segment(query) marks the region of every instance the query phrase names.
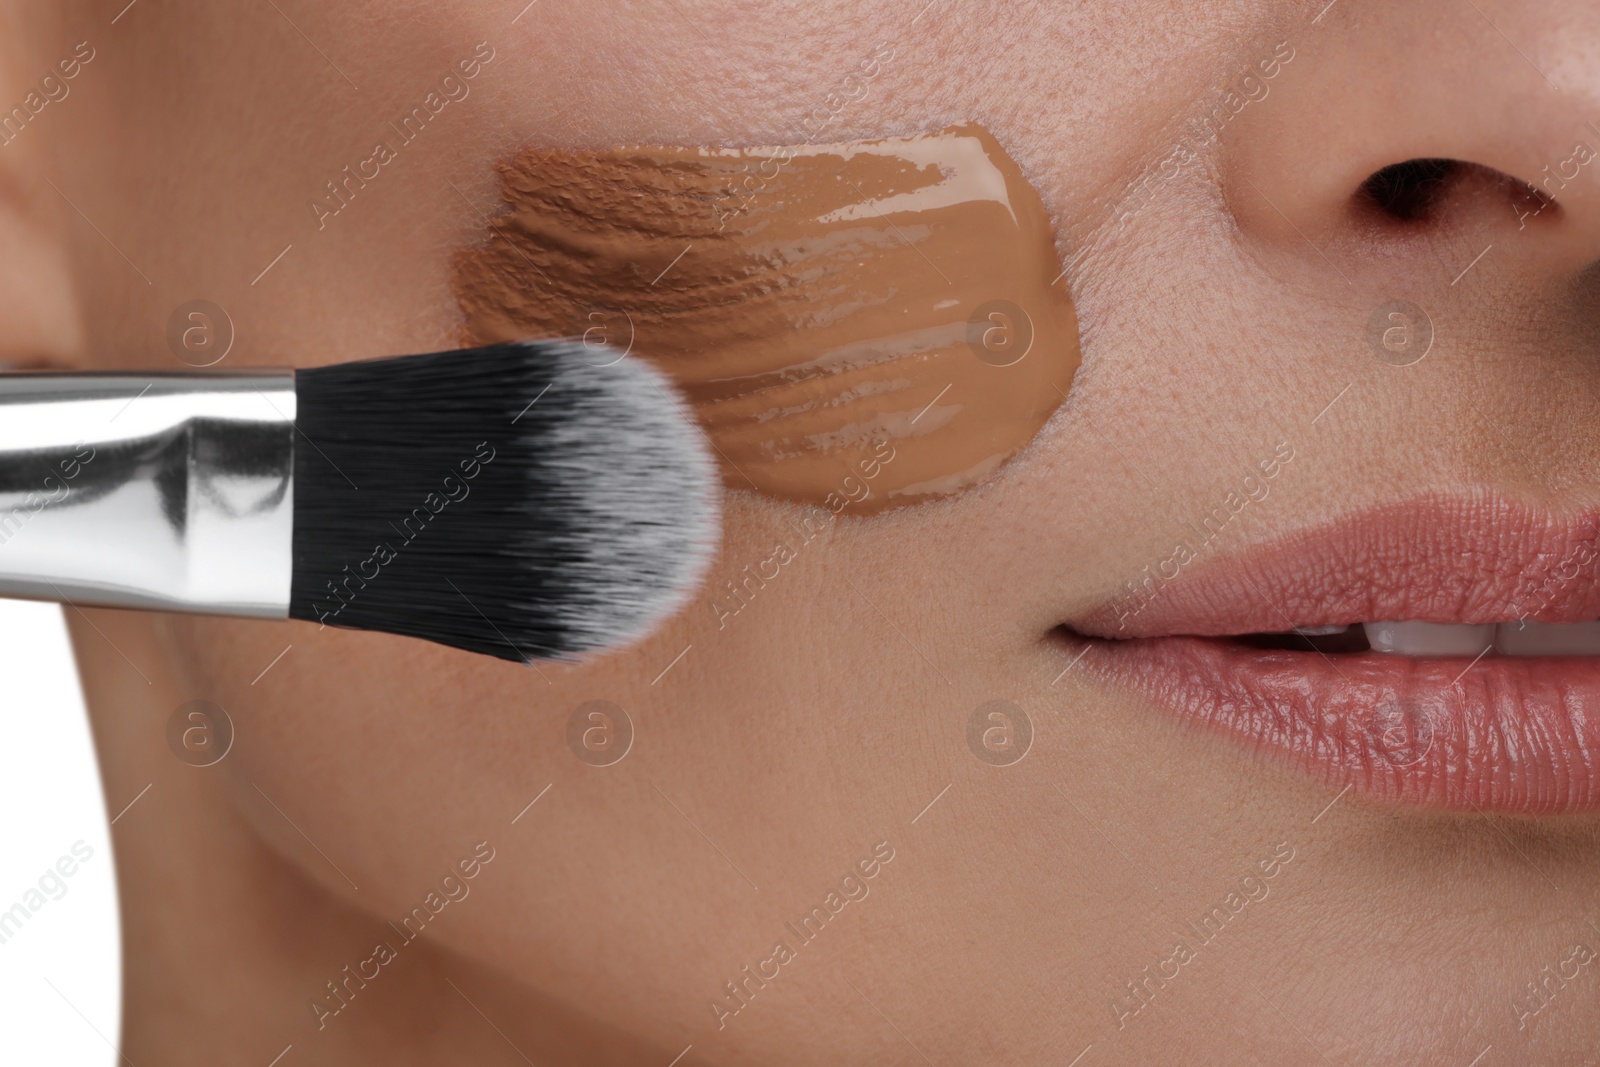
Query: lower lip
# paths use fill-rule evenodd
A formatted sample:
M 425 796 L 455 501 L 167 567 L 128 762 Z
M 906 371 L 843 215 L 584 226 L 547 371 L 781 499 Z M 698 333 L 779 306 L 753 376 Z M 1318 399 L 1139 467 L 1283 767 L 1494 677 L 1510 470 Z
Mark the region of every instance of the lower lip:
M 1424 809 L 1546 815 L 1600 812 L 1600 663 L 1593 659 L 1544 657 L 1412 658 L 1376 652 L 1325 657 L 1314 652 L 1266 650 L 1206 638 L 1168 637 L 1121 641 L 1093 640 L 1083 663 L 1091 675 L 1151 698 L 1187 723 L 1229 735 L 1248 750 L 1267 755 L 1333 788 L 1350 790 L 1385 804 Z

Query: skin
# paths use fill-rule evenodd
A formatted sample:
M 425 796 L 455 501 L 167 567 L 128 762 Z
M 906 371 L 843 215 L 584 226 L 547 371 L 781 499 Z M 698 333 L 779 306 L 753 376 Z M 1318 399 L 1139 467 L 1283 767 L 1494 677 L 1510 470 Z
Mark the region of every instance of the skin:
M 896 56 L 828 130 L 834 141 L 982 121 L 1020 163 L 1053 215 L 1082 325 L 1085 358 L 1071 397 L 1024 455 L 983 488 L 931 506 L 846 522 L 811 546 L 722 631 L 702 600 L 638 646 L 580 666 L 523 668 L 394 637 L 281 624 L 69 609 L 111 809 L 154 784 L 114 831 L 126 951 L 124 1052 L 134 1064 L 265 1064 L 292 1043 L 283 1063 L 661 1064 L 761 1064 L 1003 1062 L 1109 1064 L 1462 1064 L 1600 1063 L 1600 962 L 1586 966 L 1520 1028 L 1510 1001 L 1579 942 L 1600 950 L 1598 821 L 1423 814 L 1372 807 L 1176 727 L 1156 708 L 1071 673 L 1053 627 L 1106 601 L 1282 439 L 1297 457 L 1224 535 L 1232 552 L 1364 504 L 1481 486 L 1562 509 L 1597 502 L 1599 181 L 1591 167 L 1521 230 L 1505 175 L 1534 182 L 1600 119 L 1600 25 L 1582 0 L 1348 0 L 1310 3 L 998 4 L 664 4 L 491 2 L 222 5 L 183 0 L 103 3 L 5 4 L 1 79 L 9 102 L 85 38 L 97 56 L 0 158 L 0 356 L 68 367 L 180 367 L 162 333 L 174 307 L 200 297 L 227 308 L 238 339 L 223 366 L 345 360 L 450 346 L 460 323 L 448 286 L 452 250 L 479 239 L 496 199 L 492 163 L 521 144 L 781 144 L 881 40 Z M 481 40 L 496 52 L 471 89 L 320 232 L 305 202 Z M 320 1031 L 308 1004 L 482 840 L 496 850 L 470 887 Z M 895 859 L 722 1030 L 707 1005 L 882 840 Z M 1124 1027 L 1111 1004 L 1170 951 L 1174 928 L 1217 904 L 1281 844 L 1294 859 Z M 1126 191 L 1180 142 L 1181 126 L 1283 41 L 1295 56 L 1194 161 L 1147 196 Z M 1355 196 L 1373 170 L 1419 156 L 1481 164 L 1426 221 L 1401 224 Z M 1364 336 L 1371 310 L 1395 298 L 1429 308 L 1437 338 L 1426 360 L 1402 370 L 1375 359 Z M 238 738 L 216 767 L 186 767 L 165 746 L 167 718 L 191 698 L 226 707 Z M 563 741 L 571 709 L 600 697 L 629 710 L 637 736 L 621 763 L 587 767 Z M 715 581 L 768 555 L 786 507 L 732 491 Z M 967 749 L 967 717 L 996 698 L 1025 708 L 1036 736 L 1025 760 L 996 768 Z

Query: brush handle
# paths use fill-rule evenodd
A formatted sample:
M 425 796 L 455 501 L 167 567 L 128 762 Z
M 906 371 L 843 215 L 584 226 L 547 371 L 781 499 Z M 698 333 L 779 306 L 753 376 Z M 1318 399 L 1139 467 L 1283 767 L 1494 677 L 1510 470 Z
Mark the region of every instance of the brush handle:
M 292 370 L 190 373 L 0 374 L 0 595 L 44 599 L 78 604 L 282 618 L 288 614 L 292 568 L 296 393 Z

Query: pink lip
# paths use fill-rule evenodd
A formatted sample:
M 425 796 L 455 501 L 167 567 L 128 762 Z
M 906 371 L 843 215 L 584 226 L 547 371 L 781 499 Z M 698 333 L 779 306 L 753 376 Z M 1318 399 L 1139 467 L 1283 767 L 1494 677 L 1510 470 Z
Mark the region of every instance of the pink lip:
M 1335 789 L 1347 787 L 1382 803 L 1425 808 L 1543 815 L 1600 812 L 1600 658 L 1410 658 L 1369 652 L 1338 654 L 1261 649 L 1215 639 L 1219 636 L 1288 631 L 1297 626 L 1400 620 L 1486 622 L 1519 619 L 1555 622 L 1600 619 L 1600 514 L 1557 515 L 1496 497 L 1427 499 L 1372 509 L 1233 557 L 1172 567 L 1178 551 L 1125 585 L 1120 594 L 1064 627 L 1075 641 L 1089 640 L 1082 667 L 1104 681 L 1142 693 L 1190 724 L 1220 732 Z M 1187 544 L 1206 552 L 1196 535 Z

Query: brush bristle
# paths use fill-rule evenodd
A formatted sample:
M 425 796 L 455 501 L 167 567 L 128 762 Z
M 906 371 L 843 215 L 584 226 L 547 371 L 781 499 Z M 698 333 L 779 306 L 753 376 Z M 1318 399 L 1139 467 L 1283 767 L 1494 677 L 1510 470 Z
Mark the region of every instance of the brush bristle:
M 408 635 L 505 659 L 567 658 L 632 642 L 681 605 L 701 580 L 720 533 L 718 476 L 706 442 L 673 384 L 634 357 L 575 341 L 516 343 L 315 368 L 297 372 L 295 500 L 291 617 L 335 625 Z

